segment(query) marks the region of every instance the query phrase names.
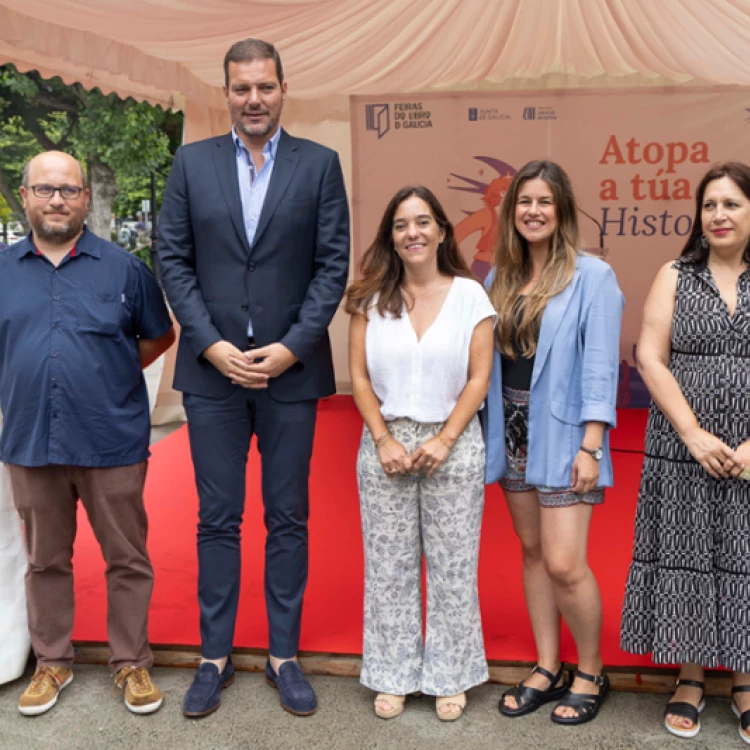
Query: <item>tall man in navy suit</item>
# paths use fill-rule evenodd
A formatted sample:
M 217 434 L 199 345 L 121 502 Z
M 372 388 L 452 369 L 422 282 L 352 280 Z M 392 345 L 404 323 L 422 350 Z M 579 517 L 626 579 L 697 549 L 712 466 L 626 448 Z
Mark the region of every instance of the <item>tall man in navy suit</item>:
M 240 588 L 240 526 L 244 509 L 247 454 L 252 436 L 256 435 L 262 462 L 262 489 L 267 533 L 265 587 L 270 639 L 266 678 L 279 692 L 282 706 L 295 715 L 310 715 L 317 707 L 315 695 L 296 661 L 307 566 L 308 479 L 318 399 L 336 392 L 328 328 L 348 281 L 349 217 L 343 177 L 337 154 L 318 144 L 290 136 L 279 125 L 287 88 L 279 55 L 273 45 L 249 38 L 233 45 L 224 59 L 225 92 L 233 124 L 232 133 L 185 146 L 177 152 L 164 196 L 160 224 L 159 259 L 167 297 L 182 328 L 173 386 L 183 392 L 200 505 L 198 531 L 199 593 L 202 661 L 182 708 L 187 717 L 203 716 L 219 708 L 221 690 L 232 682 L 234 670 L 230 660 Z

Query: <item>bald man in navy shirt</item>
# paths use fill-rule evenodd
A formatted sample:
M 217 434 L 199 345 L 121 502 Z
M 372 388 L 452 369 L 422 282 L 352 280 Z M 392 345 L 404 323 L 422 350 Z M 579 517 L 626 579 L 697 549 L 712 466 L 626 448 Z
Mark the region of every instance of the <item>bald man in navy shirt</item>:
M 136 257 L 91 233 L 84 225 L 90 197 L 83 171 L 76 159 L 61 152 L 46 152 L 32 159 L 26 167 L 20 192 L 31 229 L 29 236 L 0 253 L 0 407 L 6 420 L 0 439 L 0 460 L 8 465 L 16 506 L 25 526 L 29 563 L 25 579 L 30 634 L 37 661 L 37 671 L 18 702 L 21 714 L 34 716 L 53 708 L 61 690 L 72 682 L 74 654 L 71 642 L 74 614 L 72 557 L 78 499 L 82 501 L 107 564 L 108 632 L 111 651 L 110 667 L 127 708 L 134 713 L 151 713 L 159 708 L 164 697 L 147 672 L 154 662 L 148 641 L 147 620 L 154 575 L 146 547 L 147 522 L 143 499 L 150 431 L 148 400 L 142 370 L 170 346 L 175 336 L 163 296 L 149 269 Z

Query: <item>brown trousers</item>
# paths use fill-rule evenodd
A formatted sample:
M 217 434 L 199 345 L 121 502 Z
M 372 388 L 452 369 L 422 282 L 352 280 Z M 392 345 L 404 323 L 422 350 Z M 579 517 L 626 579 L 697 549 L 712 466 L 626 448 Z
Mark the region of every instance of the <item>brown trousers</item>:
M 130 466 L 107 468 L 89 468 L 53 465 L 31 468 L 9 465 L 14 502 L 24 524 L 29 563 L 25 578 L 29 626 L 32 645 L 39 665 L 73 667 L 74 655 L 71 639 L 74 620 L 74 597 L 72 556 L 77 527 L 77 501 L 81 499 L 107 565 L 106 572 L 108 607 L 107 627 L 111 652 L 110 667 L 113 672 L 130 665 L 151 668 L 153 659 L 148 640 L 147 618 L 153 585 L 153 571 L 146 547 L 147 521 L 143 498 L 147 461 Z

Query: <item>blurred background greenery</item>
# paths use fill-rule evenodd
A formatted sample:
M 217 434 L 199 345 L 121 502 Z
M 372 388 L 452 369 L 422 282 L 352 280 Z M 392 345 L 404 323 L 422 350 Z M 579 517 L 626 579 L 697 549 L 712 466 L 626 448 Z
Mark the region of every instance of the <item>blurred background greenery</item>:
M 95 90 L 86 90 L 79 84 L 68 85 L 59 78 L 43 79 L 37 72 L 19 73 L 12 65 L 0 66 L 0 240 L 10 245 L 28 230 L 18 190 L 24 165 L 33 156 L 45 150 L 63 150 L 77 157 L 86 168 L 92 199 L 88 223 L 92 231 L 125 247 L 150 265 L 151 204 L 144 213 L 144 202 L 156 199 L 157 211 L 175 151 L 182 141 L 183 117 L 180 113 Z

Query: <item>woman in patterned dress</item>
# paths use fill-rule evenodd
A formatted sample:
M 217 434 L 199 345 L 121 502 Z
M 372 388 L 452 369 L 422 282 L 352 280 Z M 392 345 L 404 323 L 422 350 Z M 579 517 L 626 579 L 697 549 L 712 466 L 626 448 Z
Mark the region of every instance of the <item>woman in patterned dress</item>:
M 406 695 L 418 691 L 436 697 L 437 717 L 444 722 L 459 719 L 466 703 L 465 690 L 488 680 L 477 589 L 477 567 L 484 494 L 485 447 L 476 413 L 487 393 L 492 362 L 492 335 L 495 313 L 482 286 L 472 277 L 460 254 L 452 227 L 435 196 L 424 187 L 401 188 L 388 205 L 374 241 L 363 257 L 361 278 L 347 290 L 347 311 L 352 314 L 350 330 L 350 370 L 354 397 L 365 423 L 357 464 L 365 554 L 365 596 L 362 683 L 376 692 L 375 711 L 380 718 L 393 718 L 402 712 Z M 427 624 L 422 641 L 422 552 L 427 563 Z
M 522 548 L 524 590 L 539 660 L 529 677 L 503 694 L 498 708 L 503 715 L 516 718 L 557 700 L 551 720 L 561 724 L 579 724 L 594 719 L 609 689 L 600 654 L 601 602 L 597 582 L 587 562 L 588 530 L 594 506 L 604 501 L 604 489 L 614 481 L 607 432 L 615 424 L 620 330 L 623 299 L 613 271 L 603 260 L 579 253 L 576 202 L 568 176 L 556 163 L 538 160 L 525 165 L 514 178 L 502 206 L 502 230 L 497 243 L 494 275 L 488 279 L 489 296 L 498 313 L 495 360 L 486 414 L 487 483 L 499 480 Z M 578 670 L 571 686 L 565 682 L 560 656 L 560 615 L 569 626 L 578 650 Z
M 734 671 L 733 708 L 741 718 L 740 737 L 750 745 L 750 619 L 750 482 L 743 470 L 750 465 L 750 181 L 750 166 L 730 162 L 712 168 L 698 184 L 694 225 L 680 258 L 661 267 L 647 299 L 637 352 L 638 368 L 652 396 L 636 520 L 633 557 L 626 588 L 621 635 L 622 648 L 633 653 L 651 653 L 656 663 L 681 665 L 676 691 L 665 710 L 665 729 L 680 737 L 694 737 L 700 730 L 699 714 L 704 706 L 703 669 L 724 666 Z

